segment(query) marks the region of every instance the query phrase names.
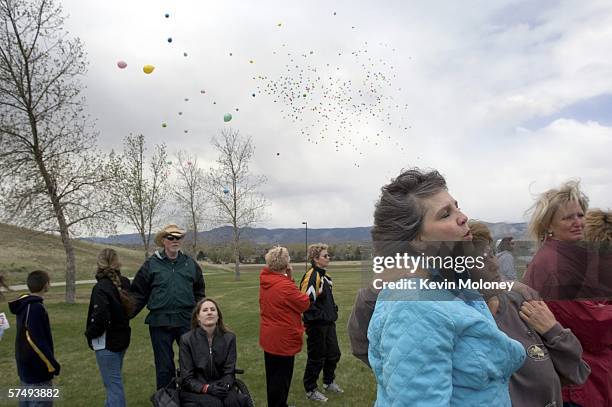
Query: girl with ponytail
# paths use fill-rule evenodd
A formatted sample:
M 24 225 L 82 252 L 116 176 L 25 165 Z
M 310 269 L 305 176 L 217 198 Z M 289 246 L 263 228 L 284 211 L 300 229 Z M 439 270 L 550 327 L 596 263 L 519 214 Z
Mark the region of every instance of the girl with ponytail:
M 122 276 L 120 271 L 121 265 L 116 251 L 106 247 L 97 256 L 96 283 L 92 290 L 87 319 L 85 335 L 91 348 L 95 351 L 97 361 L 107 395 L 105 406 L 126 406 L 121 372 L 124 356 L 130 342 L 130 333 L 129 318 L 134 309 L 134 301 L 129 294 L 130 282 L 126 277 Z

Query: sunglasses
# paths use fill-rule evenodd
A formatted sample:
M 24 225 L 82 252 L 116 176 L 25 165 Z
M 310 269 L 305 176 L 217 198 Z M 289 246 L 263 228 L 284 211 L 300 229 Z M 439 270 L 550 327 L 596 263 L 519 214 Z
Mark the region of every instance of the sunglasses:
M 320 256 L 326 258 L 331 259 L 331 256 L 329 254 L 325 254 L 327 255 Z
M 178 241 L 182 239 L 184 237 L 182 236 L 178 236 L 168 235 L 164 237 L 166 238 L 165 239 L 169 241 Z

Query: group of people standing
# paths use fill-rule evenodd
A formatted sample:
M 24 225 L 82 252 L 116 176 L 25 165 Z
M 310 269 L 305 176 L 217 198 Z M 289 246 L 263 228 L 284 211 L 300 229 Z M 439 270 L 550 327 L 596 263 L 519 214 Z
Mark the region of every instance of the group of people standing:
M 335 370 L 341 355 L 336 332 L 336 321 L 338 317 L 338 308 L 334 300 L 332 289 L 332 280 L 326 269 L 330 261 L 327 245 L 319 243 L 308 246 L 308 257 L 311 267 L 303 276 L 297 287 L 295 283 L 288 250 L 282 246 L 273 248 L 265 255 L 266 265 L 260 273 L 260 329 L 259 342 L 264 351 L 268 407 L 287 407 L 287 400 L 293 373 L 295 355 L 301 351 L 304 329 L 307 335 L 307 361 L 303 378 L 304 389 L 309 400 L 323 402 L 329 399 L 318 389 L 317 380 L 323 371 L 323 390 L 328 393 L 344 393 L 335 380 Z
M 376 406 L 417 406 L 611 407 L 612 401 L 612 213 L 588 208 L 588 200 L 574 181 L 543 193 L 533 207 L 529 230 L 539 246 L 522 281 L 513 285 L 512 291 L 441 288 L 432 291 L 417 284 L 416 289 L 404 290 L 362 288 L 357 295 L 347 328 L 353 354 L 370 366 L 376 379 Z M 91 294 L 85 334 L 96 358 L 107 393 L 106 406 L 126 405 L 121 373 L 125 352 L 131 342 L 129 321 L 147 305 L 149 330 L 154 356 L 158 390 L 171 384 L 176 375 L 173 344 L 178 343 L 182 402 L 186 406 L 247 406 L 249 401 L 234 389 L 236 362 L 236 336 L 226 327 L 218 302 L 205 296 L 205 285 L 200 265 L 180 250 L 185 232 L 175 225 L 167 225 L 154 238 L 160 249 L 145 261 L 131 282 L 121 274 L 119 258 L 113 249 L 104 249 L 97 258 L 96 284 Z M 286 407 L 296 356 L 302 349 L 304 331 L 307 336 L 307 360 L 302 381 L 307 399 L 324 403 L 330 393 L 344 392 L 335 381 L 335 369 L 341 356 L 336 329 L 338 308 L 333 297 L 333 281 L 327 270 L 331 258 L 326 245 L 320 243 L 308 246 L 309 269 L 296 284 L 288 250 L 279 246 L 268 250 L 260 277 L 260 345 L 264 352 L 268 407 Z M 477 279 L 491 282 L 517 279 L 512 257 L 512 238 L 505 238 L 497 244 L 497 257 L 490 250 L 493 240 L 485 224 L 469 221 L 447 189 L 446 180 L 437 171 L 407 170 L 383 188 L 374 213 L 372 236 L 374 256 L 431 254 L 455 257 L 485 253 L 484 267 L 458 272 L 447 265 L 407 271 L 394 267 L 385 271 L 386 280 L 412 279 L 442 283 Z M 54 357 L 49 320 L 41 300 L 50 283 L 45 272 L 32 272 L 28 278 L 30 293 L 10 303 L 10 310 L 18 315 L 16 356 L 21 384 L 46 385 L 61 369 Z M 322 388 L 317 385 L 322 371 Z
M 529 229 L 539 246 L 522 282 L 514 283 L 512 291 L 457 289 L 428 290 L 417 284 L 414 290 L 373 289 L 363 288 L 358 293 L 349 322 L 349 335 L 354 354 L 372 367 L 377 383 L 376 406 L 531 406 L 602 407 L 612 405 L 612 220 L 612 213 L 599 210 L 588 211 L 588 201 L 576 182 L 567 182 L 559 188 L 542 193 L 533 208 Z M 471 224 L 447 190 L 446 181 L 438 172 L 409 169 L 385 186 L 376 207 L 372 232 L 374 255 L 379 256 L 425 253 L 457 256 L 482 254 L 485 250 L 476 240 L 492 241 L 489 231 L 476 233 L 483 225 Z M 385 271 L 393 281 L 402 278 L 437 281 L 476 279 L 499 281 L 513 277 L 500 275 L 503 259 L 485 255 L 484 267 L 459 273 L 443 268 L 420 268 L 410 273 L 393 269 Z M 584 241 L 589 240 L 602 242 L 594 247 Z
M 176 225 L 172 224 L 164 227 L 154 238 L 159 249 L 143 263 L 131 283 L 120 274 L 120 264 L 116 252 L 112 249 L 104 249 L 98 257 L 97 283 L 92 290 L 85 334 L 91 347 L 96 353 L 96 358 L 107 393 L 106 406 L 126 406 L 121 373 L 123 357 L 129 344 L 130 334 L 129 319 L 133 318 L 146 306 L 149 312 L 145 320 L 148 327 L 155 360 L 156 386 L 158 390 L 171 386 L 176 378 L 176 367 L 174 361 L 174 342 L 179 346 L 180 396 L 181 406 L 246 407 L 249 402 L 248 396 L 238 393 L 234 388 L 237 355 L 235 334 L 226 327 L 219 304 L 213 299 L 205 297 L 205 282 L 199 264 L 181 251 L 181 245 L 185 232 Z

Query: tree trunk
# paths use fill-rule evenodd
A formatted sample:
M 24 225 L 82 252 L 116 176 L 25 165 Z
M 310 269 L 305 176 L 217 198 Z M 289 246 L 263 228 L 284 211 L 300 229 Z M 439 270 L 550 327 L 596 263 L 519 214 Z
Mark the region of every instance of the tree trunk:
M 144 251 L 144 258 L 145 262 L 148 258 L 149 256 L 149 246 L 144 234 L 145 233 L 140 233 L 141 239 L 143 243 Z
M 192 253 L 194 257 L 197 256 L 197 235 L 198 231 L 197 224 L 196 215 L 194 211 L 192 205 L 192 214 L 193 234 L 193 242 L 192 246 L 193 250 L 193 253 Z
M 235 270 L 235 281 L 239 281 L 241 279 L 240 276 L 240 272 L 239 265 L 240 267 L 239 246 L 239 236 L 237 232 L 236 228 L 234 228 L 234 248 Z
M 66 285 L 65 294 L 65 302 L 72 304 L 76 302 L 76 269 L 74 248 L 70 237 L 68 231 L 64 221 L 64 227 L 60 226 L 62 230 L 61 235 L 62 241 L 66 255 L 66 268 L 65 281 Z
M 74 248 L 69 233 L 69 229 L 60 200 L 57 193 L 56 182 L 47 169 L 42 152 L 39 148 L 37 128 L 35 119 L 31 115 L 30 121 L 35 142 L 33 148 L 35 159 L 46 186 L 48 196 L 51 202 L 58 224 L 61 238 L 66 255 L 65 296 L 66 303 L 75 303 L 76 292 L 76 266 Z

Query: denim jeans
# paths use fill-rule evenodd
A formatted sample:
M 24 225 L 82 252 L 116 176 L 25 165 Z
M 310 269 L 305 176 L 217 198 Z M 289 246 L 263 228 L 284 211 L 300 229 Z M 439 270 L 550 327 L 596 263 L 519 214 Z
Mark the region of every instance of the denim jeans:
M 188 325 L 177 327 L 155 327 L 149 326 L 150 335 L 154 354 L 156 373 L 156 381 L 157 389 L 167 386 L 176 375 L 176 369 L 174 361 L 174 354 L 173 345 L 175 341 L 180 346 L 180 337 L 191 329 Z
M 125 407 L 126 404 L 121 372 L 122 368 L 125 351 L 119 352 L 114 352 L 104 349 L 95 351 L 96 355 L 96 358 L 106 391 L 106 396 L 105 407 Z
M 18 404 L 21 407 L 49 407 L 53 406 L 53 401 L 49 400 L 20 400 Z M 43 382 L 34 384 L 28 383 L 21 381 L 21 388 L 34 388 L 32 389 L 41 388 L 53 388 L 52 381 Z

